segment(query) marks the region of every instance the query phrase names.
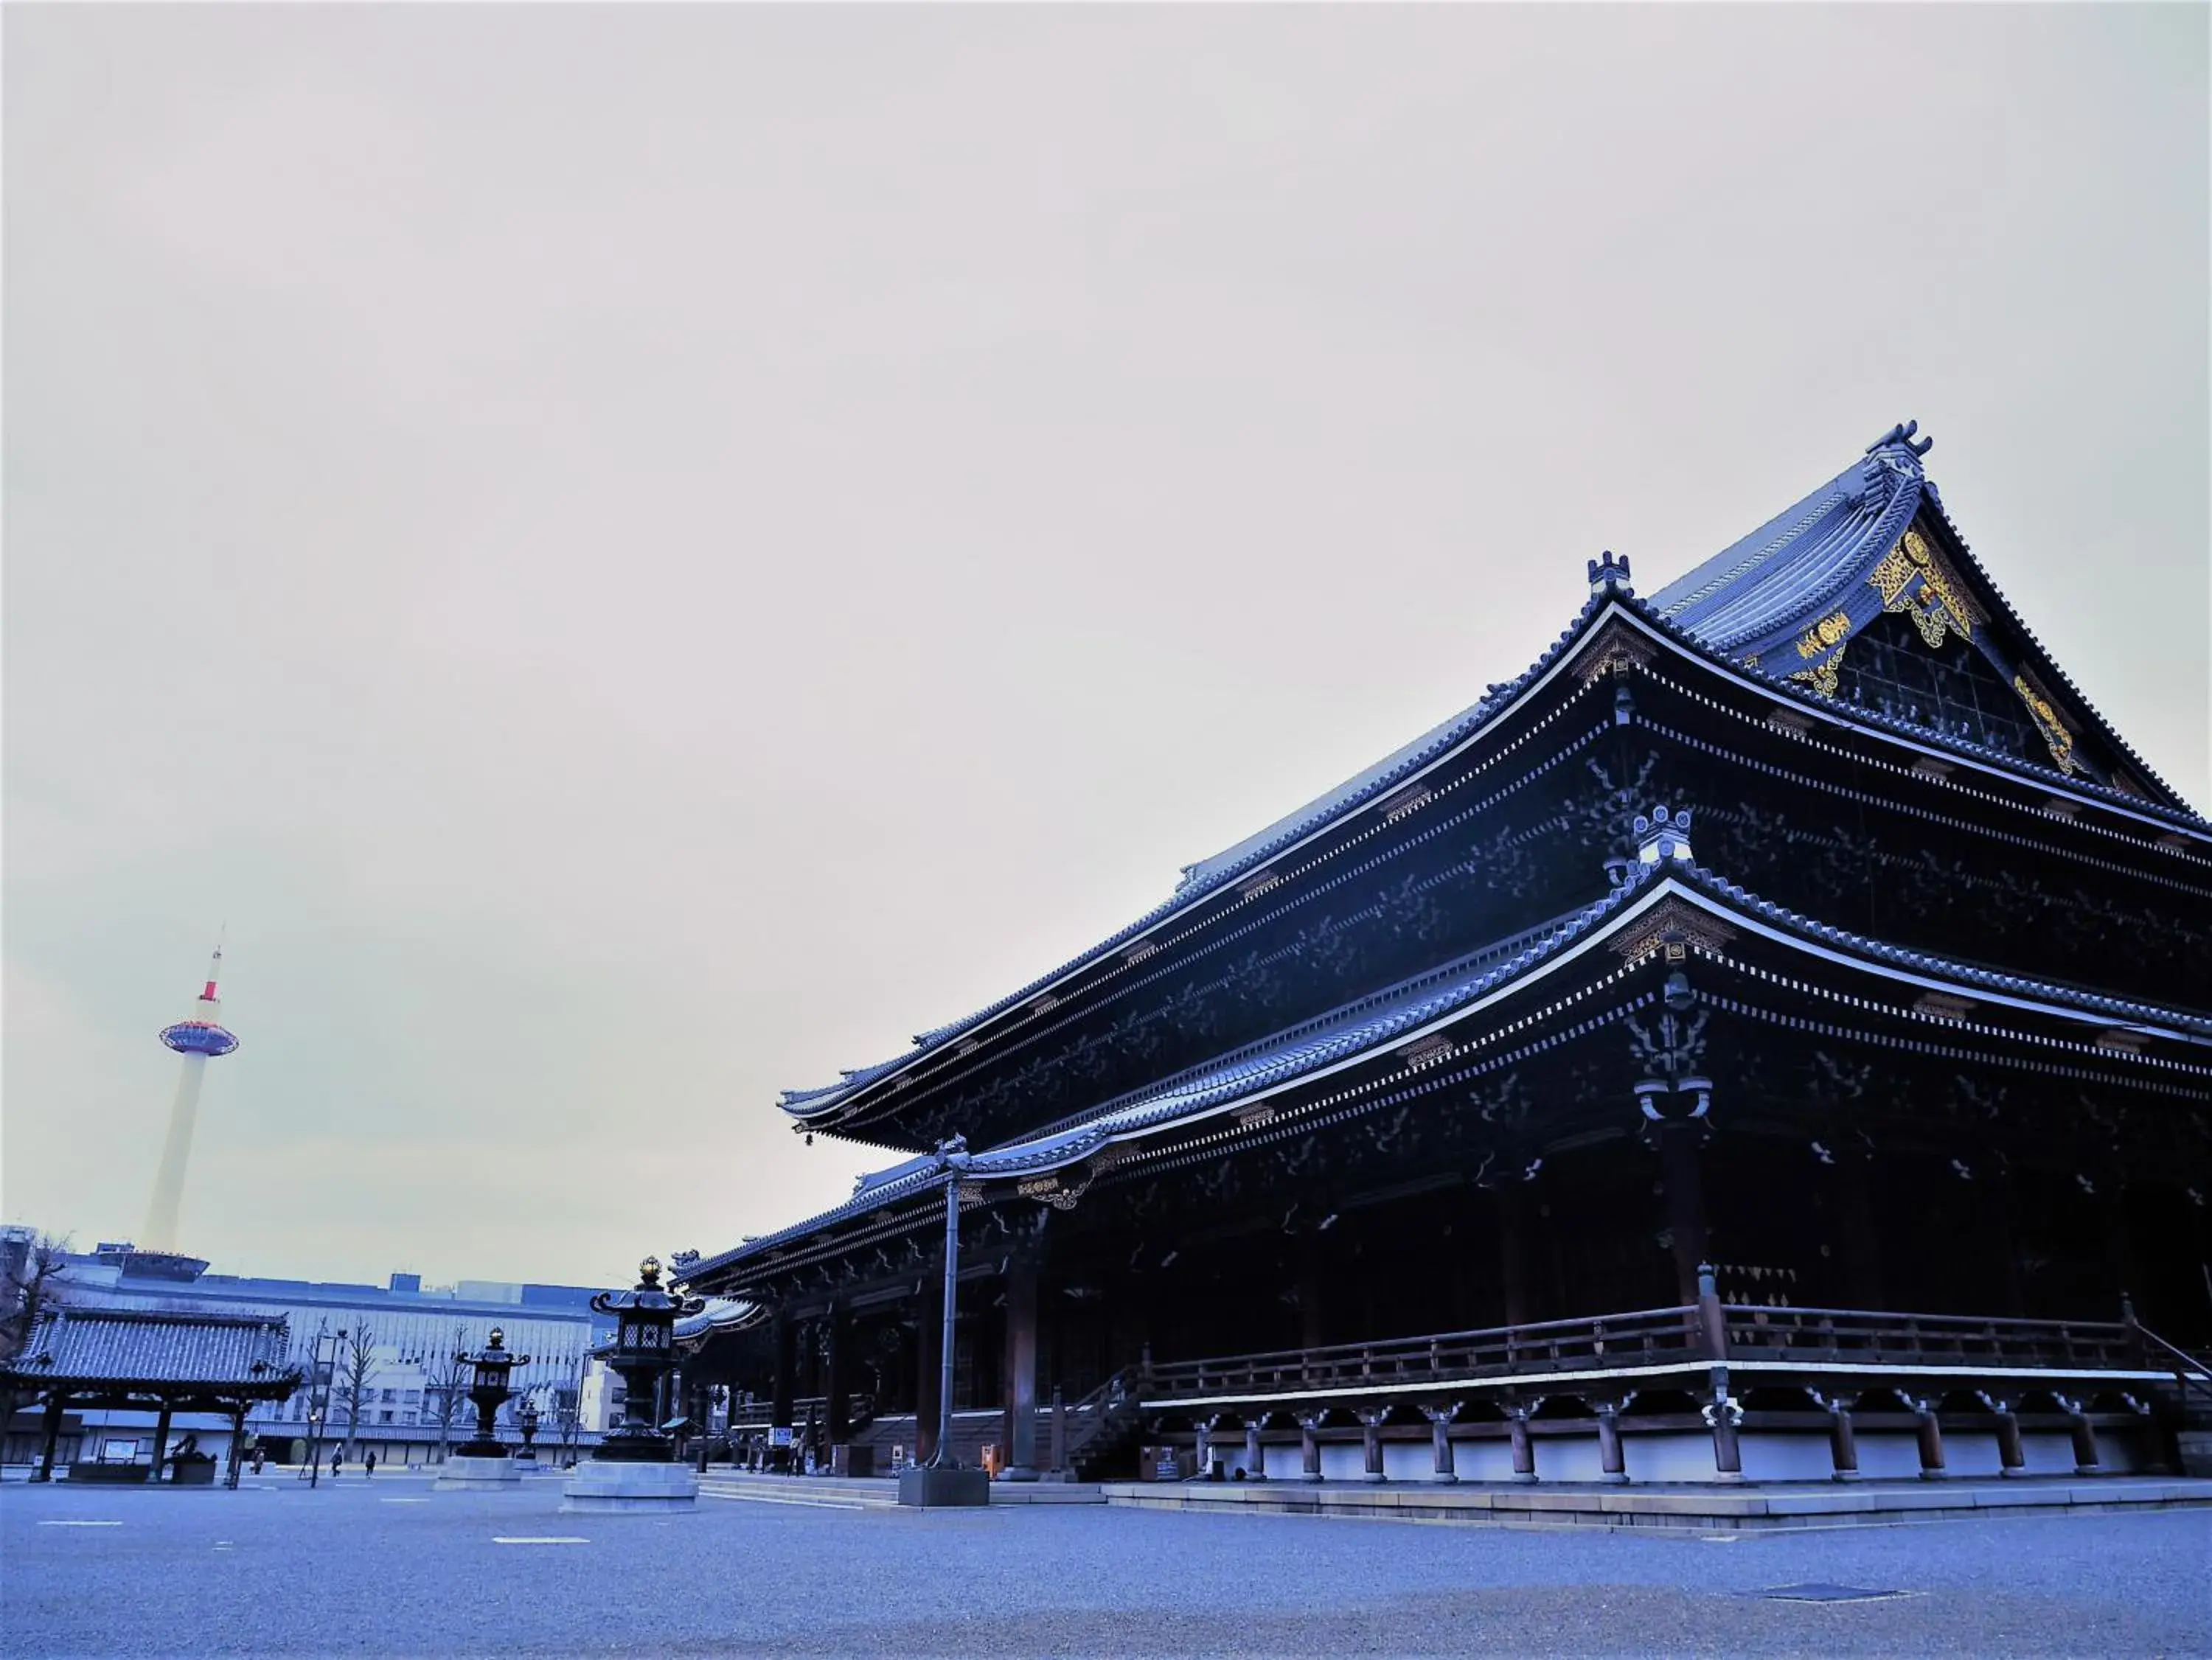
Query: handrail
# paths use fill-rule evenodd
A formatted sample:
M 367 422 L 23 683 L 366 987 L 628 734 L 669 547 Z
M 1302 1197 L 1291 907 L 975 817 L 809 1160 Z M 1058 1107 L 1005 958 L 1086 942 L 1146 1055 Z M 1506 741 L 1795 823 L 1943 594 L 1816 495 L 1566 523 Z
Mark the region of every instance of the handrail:
M 2177 1379 L 2185 1391 L 2192 1385 L 2212 1396 L 2212 1366 L 2136 1323 L 2132 1329 L 2154 1358 L 2163 1358 L 2175 1370 Z
M 1694 1306 L 1541 1322 L 1291 1349 L 1257 1352 L 1195 1361 L 1154 1362 L 1152 1376 L 1200 1365 L 1212 1367 L 1258 1366 L 1303 1362 L 1324 1363 L 1335 1357 L 1359 1357 L 1395 1347 L 1473 1344 L 1483 1339 L 1514 1336 L 1533 1348 L 1559 1336 L 1584 1331 L 1595 1324 L 1613 1324 L 1696 1314 Z
M 1153 1365 L 1146 1378 L 1148 1394 L 1216 1393 L 1293 1385 L 1313 1387 L 1498 1375 L 1574 1366 L 1620 1366 L 1701 1355 L 1706 1348 L 1698 1309 L 1687 1306 L 1620 1314 L 1224 1358 Z
M 2142 1352 L 2125 1323 L 1720 1304 L 1709 1297 L 1705 1304 L 1464 1331 L 1154 1364 L 1143 1380 L 1148 1398 L 1248 1393 L 1279 1393 L 1507 1378 L 1565 1368 L 1608 1370 L 1668 1363 L 1763 1360 L 1806 1363 L 1942 1364 L 2103 1371 L 2138 1360 Z

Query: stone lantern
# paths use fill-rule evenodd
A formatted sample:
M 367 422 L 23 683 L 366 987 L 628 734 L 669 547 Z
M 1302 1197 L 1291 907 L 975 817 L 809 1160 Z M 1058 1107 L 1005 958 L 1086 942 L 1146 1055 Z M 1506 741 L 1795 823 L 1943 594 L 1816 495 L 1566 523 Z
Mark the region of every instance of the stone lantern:
M 530 1356 L 515 1354 L 506 1348 L 503 1330 L 493 1327 L 482 1350 L 455 1354 L 455 1363 L 470 1367 L 471 1377 L 467 1394 L 477 1412 L 477 1433 L 449 1456 L 434 1485 L 442 1490 L 499 1488 L 520 1482 L 520 1470 L 497 1437 L 495 1418 L 499 1407 L 511 1396 L 510 1377 L 514 1367 L 530 1364 Z
M 616 1335 L 604 1356 L 626 1384 L 623 1422 L 608 1433 L 591 1458 L 579 1463 L 564 1486 L 564 1511 L 661 1511 L 694 1506 L 698 1489 L 696 1472 L 675 1462 L 672 1439 L 653 1421 L 657 1385 L 674 1365 L 673 1329 L 678 1318 L 702 1312 L 705 1303 L 678 1287 L 662 1288 L 660 1262 L 650 1256 L 641 1264 L 639 1282 L 630 1292 L 598 1293 L 591 1302 L 594 1312 L 616 1316 Z

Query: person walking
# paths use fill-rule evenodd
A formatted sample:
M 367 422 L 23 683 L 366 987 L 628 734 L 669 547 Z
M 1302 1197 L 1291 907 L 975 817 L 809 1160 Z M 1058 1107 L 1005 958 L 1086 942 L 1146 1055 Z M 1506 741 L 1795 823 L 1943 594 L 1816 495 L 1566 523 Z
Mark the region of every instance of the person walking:
M 333 1450 L 331 1457 L 331 1473 L 334 1481 L 340 1476 L 343 1462 L 343 1448 Z
M 373 1449 L 365 1455 L 364 1464 L 365 1477 L 373 1478 L 377 1462 L 376 1455 Z

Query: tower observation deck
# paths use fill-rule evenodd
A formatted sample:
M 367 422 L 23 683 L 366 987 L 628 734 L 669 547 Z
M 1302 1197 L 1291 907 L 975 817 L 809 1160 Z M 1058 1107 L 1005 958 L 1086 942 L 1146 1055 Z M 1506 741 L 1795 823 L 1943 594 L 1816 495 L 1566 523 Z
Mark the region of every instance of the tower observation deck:
M 239 1039 L 220 1023 L 219 980 L 222 952 L 219 945 L 214 952 L 204 988 L 184 1019 L 162 1029 L 158 1036 L 164 1045 L 182 1056 L 181 1070 L 145 1227 L 138 1245 L 142 1253 L 176 1254 L 182 1193 L 207 1061 L 233 1053 L 240 1045 Z

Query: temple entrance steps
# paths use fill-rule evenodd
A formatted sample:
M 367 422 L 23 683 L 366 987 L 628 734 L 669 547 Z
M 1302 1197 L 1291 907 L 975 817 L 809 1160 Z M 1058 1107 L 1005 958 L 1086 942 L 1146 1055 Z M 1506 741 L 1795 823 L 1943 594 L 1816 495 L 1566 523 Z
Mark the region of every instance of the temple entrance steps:
M 700 1499 L 797 1505 L 810 1507 L 848 1510 L 890 1509 L 896 1506 L 896 1482 L 889 1480 L 791 1476 L 754 1475 L 710 1466 L 700 1484 Z
M 897 1481 L 891 1478 L 842 1478 L 753 1475 L 711 1467 L 701 1484 L 701 1499 L 841 1510 L 896 1509 Z M 1050 1482 L 1021 1483 L 1001 1481 L 993 1483 L 990 1502 L 994 1506 L 1075 1504 L 1099 1505 L 1106 1502 L 1103 1489 L 1096 1483 Z

